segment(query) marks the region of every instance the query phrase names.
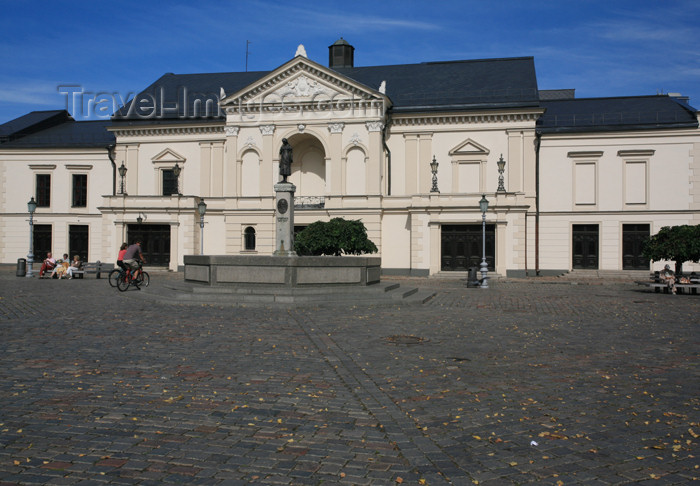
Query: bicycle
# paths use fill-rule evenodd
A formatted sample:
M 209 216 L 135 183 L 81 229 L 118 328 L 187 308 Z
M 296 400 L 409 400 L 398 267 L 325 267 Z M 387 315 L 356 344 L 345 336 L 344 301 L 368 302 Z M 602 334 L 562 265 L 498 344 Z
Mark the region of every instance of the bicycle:
M 126 291 L 130 285 L 134 285 L 139 289 L 143 286 L 147 287 L 150 283 L 150 275 L 142 269 L 142 263 L 139 261 L 139 266 L 134 275 L 132 275 L 131 268 L 127 266 L 126 270 L 122 270 L 118 273 L 116 285 L 119 291 Z
M 108 279 L 110 286 L 115 287 L 117 287 L 117 281 L 120 274 L 124 271 L 123 267 L 116 266 L 109 274 Z

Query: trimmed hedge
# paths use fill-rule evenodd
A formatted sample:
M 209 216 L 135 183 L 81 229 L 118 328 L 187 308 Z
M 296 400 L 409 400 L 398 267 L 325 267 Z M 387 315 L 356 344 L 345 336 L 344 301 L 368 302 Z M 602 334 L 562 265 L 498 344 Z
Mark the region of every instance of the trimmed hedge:
M 317 221 L 308 226 L 295 237 L 294 249 L 298 255 L 311 256 L 327 255 L 338 256 L 343 254 L 350 255 L 359 255 L 369 253 L 376 253 L 378 249 L 374 243 L 368 239 L 365 225 L 359 220 L 346 220 L 342 218 L 334 218 L 327 222 Z

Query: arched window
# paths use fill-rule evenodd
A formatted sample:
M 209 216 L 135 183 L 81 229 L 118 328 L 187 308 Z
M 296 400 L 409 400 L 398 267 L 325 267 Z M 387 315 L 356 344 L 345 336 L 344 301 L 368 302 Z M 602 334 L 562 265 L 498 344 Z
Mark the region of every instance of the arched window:
M 254 227 L 249 226 L 244 229 L 244 249 L 249 251 L 251 250 L 255 250 L 256 246 L 256 233 Z

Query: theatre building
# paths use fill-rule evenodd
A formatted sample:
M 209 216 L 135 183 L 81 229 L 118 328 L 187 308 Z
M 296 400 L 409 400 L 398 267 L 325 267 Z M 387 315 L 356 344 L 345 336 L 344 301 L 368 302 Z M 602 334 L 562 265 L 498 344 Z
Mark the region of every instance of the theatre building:
M 415 275 L 460 274 L 482 260 L 482 214 L 478 202 L 485 196 L 489 203 L 485 216 L 486 258 L 490 271 L 503 276 L 545 275 L 585 269 L 614 272 L 658 268 L 641 258 L 641 243 L 663 226 L 700 223 L 700 133 L 697 113 L 681 95 L 663 95 L 576 99 L 573 90 L 539 90 L 533 57 L 356 67 L 354 48 L 342 39 L 330 46 L 328 66 L 307 58 L 302 46 L 290 61 L 270 71 L 203 74 L 164 74 L 108 120 L 76 122 L 64 111 L 31 113 L 0 126 L 0 262 L 12 263 L 29 252 L 28 200 L 35 198 L 33 246 L 40 260 L 46 252 L 80 254 L 85 260 L 114 262 L 120 243 L 142 237 L 150 265 L 179 270 L 186 254 L 271 254 L 274 249 L 275 211 L 273 185 L 279 181 L 279 150 L 285 137 L 294 148 L 291 181 L 296 186 L 295 229 L 335 217 L 361 220 L 379 250 L 384 274 Z M 207 206 L 203 216 L 197 211 L 202 200 Z

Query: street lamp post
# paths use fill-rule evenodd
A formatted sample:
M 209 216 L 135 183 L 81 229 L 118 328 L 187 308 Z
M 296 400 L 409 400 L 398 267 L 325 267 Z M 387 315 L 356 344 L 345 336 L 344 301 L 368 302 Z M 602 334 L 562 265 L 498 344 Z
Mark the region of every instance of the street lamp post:
M 488 265 L 486 259 L 486 229 L 485 231 L 486 212 L 488 208 L 489 202 L 483 194 L 479 203 L 480 209 L 482 213 L 482 261 L 480 267 L 482 278 L 482 282 L 480 288 L 488 289 L 488 278 L 487 280 Z
M 432 174 L 432 187 L 430 191 L 430 192 L 434 192 L 438 193 L 440 192 L 438 188 L 437 181 L 438 161 L 437 163 L 436 159 L 434 155 L 432 161 L 430 164 L 430 166 Z
M 200 255 L 203 255 L 203 239 L 204 217 L 207 208 L 206 204 L 202 198 L 197 207 L 198 212 L 200 216 Z
M 34 277 L 33 270 L 34 256 L 33 252 L 34 248 L 33 241 L 33 215 L 36 209 L 37 204 L 32 196 L 29 202 L 27 203 L 30 216 L 29 222 L 30 230 L 30 241 L 29 252 L 27 256 L 27 270 L 26 277 L 29 278 Z
M 120 194 L 125 195 L 126 195 L 124 184 L 124 179 L 127 172 L 127 169 L 122 160 L 122 163 L 118 170 L 121 179 Z

